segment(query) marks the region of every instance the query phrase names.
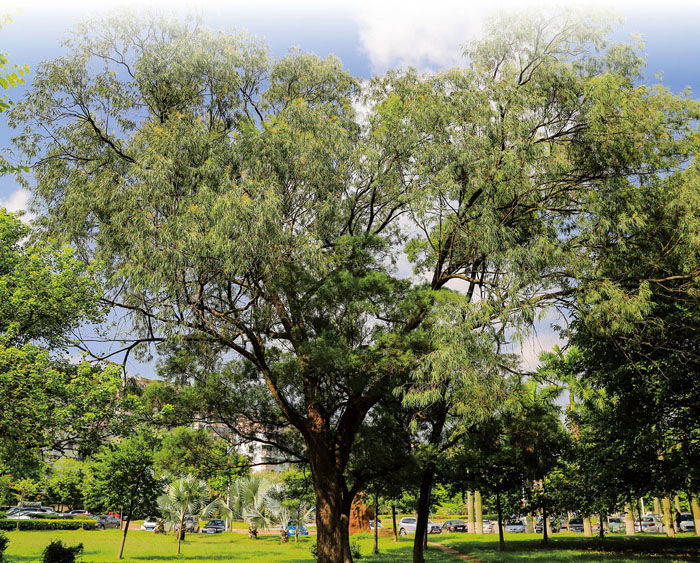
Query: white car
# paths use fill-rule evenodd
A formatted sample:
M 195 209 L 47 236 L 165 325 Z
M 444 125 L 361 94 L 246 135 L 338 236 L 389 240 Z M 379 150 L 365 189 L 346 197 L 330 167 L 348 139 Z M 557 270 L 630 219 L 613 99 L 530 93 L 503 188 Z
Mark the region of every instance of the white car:
M 154 531 L 157 525 L 157 519 L 153 517 L 149 517 L 145 519 L 143 524 L 141 525 L 140 529 L 144 531 Z
M 415 533 L 417 525 L 417 517 L 405 517 L 400 520 L 398 525 L 399 535 L 406 535 L 410 533 Z M 441 529 L 439 525 L 435 523 L 430 519 L 427 526 L 428 530 L 428 534 L 436 534 L 441 533 Z
M 685 512 L 681 514 L 680 529 L 681 532 L 695 532 L 695 525 L 693 517 L 691 513 Z
M 526 529 L 525 524 L 521 521 L 508 521 L 505 526 L 504 531 L 510 533 L 525 533 Z

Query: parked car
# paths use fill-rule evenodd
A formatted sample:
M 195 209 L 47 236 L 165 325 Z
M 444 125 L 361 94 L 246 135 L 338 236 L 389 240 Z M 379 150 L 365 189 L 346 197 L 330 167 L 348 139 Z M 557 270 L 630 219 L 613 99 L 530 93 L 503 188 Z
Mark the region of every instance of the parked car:
M 141 530 L 146 531 L 154 531 L 157 525 L 157 519 L 154 517 L 147 517 L 144 521 L 140 528 Z
M 647 515 L 635 520 L 634 524 L 636 532 L 661 533 L 664 529 L 663 523 L 660 518 L 653 515 Z
M 695 532 L 695 525 L 694 520 L 692 514 L 688 512 L 683 512 L 685 513 L 681 513 L 680 532 Z
M 287 533 L 292 536 L 297 534 L 297 520 L 289 520 L 286 527 Z M 298 527 L 298 535 L 309 535 L 308 529 L 302 525 Z
M 552 533 L 558 533 L 560 530 L 560 524 L 559 520 L 555 519 L 550 519 L 550 528 Z M 534 529 L 535 533 L 543 533 L 542 519 L 540 519 L 535 525 Z
M 374 530 L 374 520 L 369 520 L 369 526 L 371 530 Z M 382 528 L 384 527 L 381 522 L 382 521 L 378 521 L 377 526 L 378 528 Z
M 225 531 L 225 521 L 220 519 L 210 519 L 205 525 L 202 529 L 202 533 L 221 533 Z
M 183 522 L 185 533 L 198 533 L 200 528 L 198 518 L 193 515 L 185 515 Z M 176 523 L 175 527 L 175 531 L 179 531 L 179 523 Z
M 526 529 L 525 524 L 521 521 L 508 521 L 505 526 L 504 531 L 510 533 L 525 533 Z
M 584 530 L 583 518 L 571 518 L 568 523 L 568 531 L 578 533 L 582 533 Z
M 399 535 L 406 535 L 410 533 L 415 533 L 417 524 L 417 518 L 413 517 L 405 517 L 400 520 L 398 525 L 399 531 Z M 442 531 L 439 525 L 429 520 L 428 523 L 428 534 L 438 534 Z
M 96 527 L 103 530 L 109 528 L 121 528 L 121 520 L 115 516 L 103 515 L 98 515 L 96 516 L 92 516 L 96 521 Z
M 621 517 L 608 517 L 608 528 L 610 533 L 625 533 L 625 519 Z
M 90 516 L 90 512 L 86 510 L 73 510 L 69 512 L 66 514 L 73 515 L 81 515 Z
M 462 520 L 449 520 L 442 524 L 442 530 L 449 532 L 467 532 L 467 527 L 466 523 Z
M 497 533 L 498 531 L 498 525 L 497 521 L 483 520 L 482 525 L 483 523 L 483 533 Z

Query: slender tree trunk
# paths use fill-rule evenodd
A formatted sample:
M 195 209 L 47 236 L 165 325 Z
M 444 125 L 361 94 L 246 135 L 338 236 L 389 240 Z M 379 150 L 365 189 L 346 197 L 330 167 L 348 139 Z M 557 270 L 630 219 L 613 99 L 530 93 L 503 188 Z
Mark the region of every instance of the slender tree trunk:
M 474 497 L 475 511 L 476 521 L 475 534 L 483 534 L 483 524 L 482 501 L 481 492 L 477 489 L 474 493 Z
M 692 494 L 688 495 L 692 517 L 694 521 L 695 533 L 696 536 L 700 535 L 700 505 L 696 496 Z
M 394 542 L 398 542 L 397 524 L 396 519 L 396 509 L 394 504 L 391 505 L 392 513 L 392 524 L 393 528 Z
M 542 518 L 543 538 L 543 542 L 545 545 L 548 544 L 548 538 L 547 513 L 546 504 L 543 497 L 542 510 Z
M 654 514 L 658 515 L 662 515 L 662 511 L 660 501 L 658 497 L 654 497 L 653 501 L 654 503 Z
M 625 518 L 625 531 L 627 536 L 635 536 L 634 517 L 632 510 L 632 507 L 630 502 L 625 504 L 625 509 L 626 513 Z
M 664 496 L 662 501 L 663 509 L 663 518 L 665 529 L 666 535 L 669 537 L 675 537 L 675 532 L 673 519 L 672 519 L 670 498 L 668 496 Z
M 373 554 L 379 554 L 378 543 L 378 521 L 379 521 L 378 517 L 379 509 L 378 498 L 378 494 L 379 493 L 375 492 L 375 507 L 374 513 L 375 511 L 374 518 L 374 547 Z
M 468 518 L 467 523 L 467 527 L 468 533 L 475 533 L 474 505 L 473 492 L 468 490 L 467 495 L 467 516 Z
M 434 472 L 434 466 L 433 462 L 428 462 L 424 471 L 421 482 L 418 507 L 417 522 L 413 550 L 413 563 L 424 563 L 424 558 L 423 554 L 424 548 L 424 543 L 427 538 L 427 525 L 429 516 L 430 500 L 430 496 Z
M 295 535 L 295 544 L 298 544 L 299 533 L 300 525 L 301 525 L 300 520 L 300 504 L 297 504 L 297 509 L 296 513 L 297 517 L 296 521 L 297 523 L 297 527 Z
M 604 526 L 605 516 L 603 512 L 599 512 L 599 536 L 602 540 L 605 536 L 605 531 Z
M 589 516 L 587 516 L 583 518 L 584 532 L 584 536 L 587 537 L 593 537 L 591 520 Z
M 499 551 L 503 552 L 505 549 L 503 529 L 503 525 L 502 510 L 500 498 L 500 491 L 498 490 L 496 491 L 497 511 L 498 526 L 499 538 Z
M 124 527 L 118 555 L 118 559 L 121 560 L 122 558 L 127 534 L 129 526 L 131 521 L 133 509 L 134 501 L 138 492 L 143 473 L 143 471 L 141 471 L 136 478 L 136 482 L 132 488 L 127 517 L 125 526 Z

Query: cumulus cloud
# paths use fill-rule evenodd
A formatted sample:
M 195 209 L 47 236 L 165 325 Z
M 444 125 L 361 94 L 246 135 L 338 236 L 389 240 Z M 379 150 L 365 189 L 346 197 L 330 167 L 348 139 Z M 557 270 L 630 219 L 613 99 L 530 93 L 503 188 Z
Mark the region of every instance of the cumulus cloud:
M 8 195 L 8 197 L 0 199 L 0 206 L 11 212 L 24 211 L 25 213 L 25 219 L 28 215 L 30 200 L 30 196 L 29 192 L 23 189 L 18 189 Z

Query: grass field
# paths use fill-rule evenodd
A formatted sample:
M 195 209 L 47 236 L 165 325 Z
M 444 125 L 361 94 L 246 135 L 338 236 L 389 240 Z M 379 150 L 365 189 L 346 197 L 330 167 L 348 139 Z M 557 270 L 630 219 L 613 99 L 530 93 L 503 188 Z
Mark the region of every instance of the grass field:
M 685 562 L 700 561 L 700 538 L 686 537 L 670 540 L 661 536 L 613 537 L 603 541 L 566 534 L 556 535 L 548 547 L 542 546 L 538 535 L 509 534 L 506 538 L 507 552 L 498 552 L 497 537 L 492 534 L 480 536 L 466 536 L 462 534 L 446 534 L 439 536 L 431 536 L 429 541 L 437 541 L 486 562 L 581 563 Z M 123 560 L 127 563 L 182 561 L 189 563 L 218 563 L 228 561 L 258 563 L 310 563 L 314 561 L 309 552 L 310 537 L 300 538 L 300 543 L 280 544 L 278 536 L 262 536 L 257 540 L 250 540 L 245 534 L 231 533 L 212 535 L 189 534 L 183 543 L 181 557 L 177 556 L 174 535 L 157 535 L 147 532 L 129 531 Z M 101 563 L 114 562 L 121 535 L 120 530 L 112 530 L 88 532 L 78 530 L 46 532 L 7 532 L 11 543 L 6 553 L 8 562 L 23 563 L 40 561 L 42 550 L 53 539 L 59 539 L 70 545 L 82 542 L 85 547 L 83 563 Z M 372 539 L 359 539 L 363 555 L 362 561 L 370 563 L 395 563 L 411 561 L 412 536 L 408 536 L 395 543 L 389 538 L 380 538 L 380 555 L 371 555 Z M 441 552 L 436 548 L 430 548 L 426 554 L 427 563 L 456 563 L 459 559 Z

